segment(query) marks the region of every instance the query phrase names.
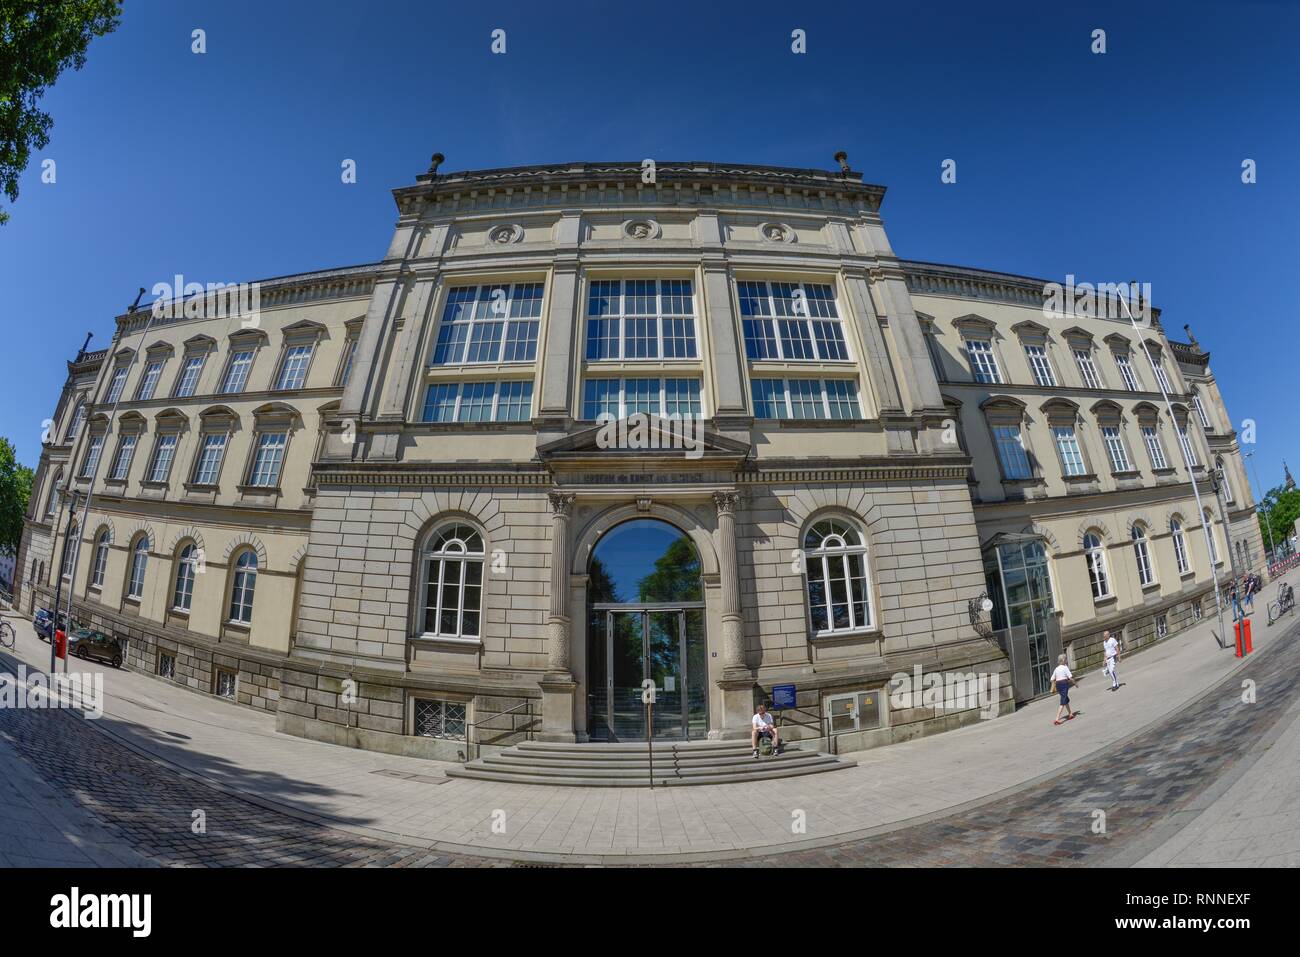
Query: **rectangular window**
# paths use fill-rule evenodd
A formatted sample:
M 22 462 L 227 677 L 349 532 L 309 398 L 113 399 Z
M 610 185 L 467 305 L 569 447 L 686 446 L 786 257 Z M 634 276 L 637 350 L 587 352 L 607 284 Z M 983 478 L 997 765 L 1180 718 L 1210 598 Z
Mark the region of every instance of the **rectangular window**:
M 1135 558 L 1138 570 L 1140 585 L 1144 587 L 1154 584 L 1154 575 L 1151 563 L 1148 545 L 1145 538 L 1139 538 L 1134 541 L 1134 548 Z
M 1152 464 L 1153 469 L 1159 470 L 1167 468 L 1167 463 L 1157 431 L 1154 427 L 1147 426 L 1140 429 Z
M 275 386 L 276 390 L 295 390 L 303 387 L 313 351 L 313 346 L 309 344 L 292 346 L 285 353 Z
M 1157 639 L 1163 639 L 1167 637 L 1168 633 L 1167 615 L 1159 615 L 1156 620 L 1156 635 Z
M 128 477 L 131 461 L 138 437 L 134 434 L 128 434 L 121 437 L 109 478 L 113 480 L 124 480 Z
M 414 732 L 415 736 L 460 740 L 465 740 L 467 716 L 467 706 L 463 703 L 457 703 L 433 699 L 415 699 L 414 704 Z
M 1113 353 L 1116 364 L 1119 370 L 1126 389 L 1130 391 L 1141 391 L 1140 382 L 1127 353 Z
M 1032 345 L 1024 347 L 1036 383 L 1041 386 L 1056 386 L 1055 376 L 1044 346 Z
M 532 283 L 454 287 L 449 290 L 431 362 L 432 366 L 478 363 L 533 361 L 536 357 L 536 347 L 541 307 L 543 283 Z
M 346 386 L 350 378 L 358 346 L 359 336 L 349 338 L 345 344 L 345 357 L 340 379 L 340 386 Z
M 195 395 L 200 375 L 205 362 L 205 356 L 199 355 L 186 358 L 176 390 L 175 397 L 190 397 Z
M 218 669 L 215 676 L 215 682 L 214 687 L 216 695 L 224 698 L 233 699 L 236 697 L 237 677 L 234 672 Z
M 253 350 L 243 350 L 232 353 L 230 357 L 226 373 L 220 391 L 223 395 L 241 392 L 247 381 L 254 355 Z
M 194 485 L 216 485 L 226 442 L 226 435 L 209 433 L 204 436 L 194 475 Z
M 687 279 L 600 280 L 591 282 L 588 295 L 586 359 L 590 360 L 655 358 L 696 359 L 697 351 L 692 280 Z
M 1132 471 L 1119 427 L 1105 427 L 1101 429 L 1113 473 Z
M 827 361 L 848 359 L 848 352 L 832 284 L 750 281 L 738 282 L 738 297 L 748 359 L 773 359 Z
M 1064 475 L 1070 477 L 1084 475 L 1086 471 L 1080 447 L 1073 427 L 1054 427 L 1052 430 L 1058 452 L 1061 458 Z
M 142 401 L 151 399 L 155 392 L 161 373 L 163 365 L 162 361 L 151 361 L 146 366 L 135 398 Z
M 259 435 L 253 462 L 250 472 L 249 485 L 255 487 L 275 487 L 278 483 L 284 455 L 287 444 L 287 432 L 264 432 Z
M 96 473 L 105 441 L 105 436 L 103 433 L 92 436 L 84 458 L 80 478 L 85 479 L 91 479 Z
M 1185 456 L 1188 467 L 1195 467 L 1199 465 L 1194 449 L 1187 432 L 1187 427 L 1184 425 L 1178 428 L 1179 441 L 1183 452 Z
M 1032 471 L 1019 426 L 998 426 L 993 429 L 999 457 L 1005 480 L 1027 480 L 1032 478 Z
M 532 381 L 507 381 L 503 382 L 433 383 L 428 386 L 422 413 L 422 421 L 433 423 L 471 422 L 522 422 L 531 419 Z
M 175 656 L 165 653 L 159 653 L 158 673 L 160 677 L 167 679 L 174 679 L 175 675 Z
M 677 417 L 699 417 L 703 415 L 700 379 L 675 378 L 611 378 L 587 379 L 584 384 L 582 420 L 595 421 L 605 417 L 621 420 L 639 412 L 664 418 Z
M 1213 427 L 1199 395 L 1200 394 L 1193 394 L 1192 401 L 1199 419 L 1204 429 L 1211 431 Z
M 1084 349 L 1075 349 L 1073 353 L 1084 385 L 1088 388 L 1098 389 L 1102 387 L 1097 369 L 1090 350 Z
M 107 533 L 104 533 L 97 544 L 95 550 L 91 584 L 94 587 L 99 588 L 103 586 L 106 570 L 109 546 L 107 540 Z
M 996 359 L 991 342 L 987 340 L 967 339 L 965 343 L 971 366 L 972 375 L 977 383 L 996 384 L 1001 383 L 1000 371 Z
M 856 420 L 862 417 L 856 380 L 836 379 L 779 379 L 757 378 L 750 381 L 755 418 L 812 420 L 817 419 Z
M 1156 379 L 1162 390 L 1166 393 L 1172 392 L 1172 387 L 1161 362 L 1153 359 L 1153 367 Z
M 177 443 L 178 436 L 174 434 L 165 434 L 158 437 L 153 460 L 148 479 L 153 482 L 165 482 L 169 474 Z
M 114 371 L 105 400 L 106 403 L 111 404 L 117 402 L 122 394 L 128 371 L 127 366 L 123 364 L 118 366 Z
M 1180 575 L 1185 574 L 1189 571 L 1189 564 L 1184 536 L 1181 525 L 1175 522 L 1171 532 L 1171 538 L 1175 553 L 1177 569 Z

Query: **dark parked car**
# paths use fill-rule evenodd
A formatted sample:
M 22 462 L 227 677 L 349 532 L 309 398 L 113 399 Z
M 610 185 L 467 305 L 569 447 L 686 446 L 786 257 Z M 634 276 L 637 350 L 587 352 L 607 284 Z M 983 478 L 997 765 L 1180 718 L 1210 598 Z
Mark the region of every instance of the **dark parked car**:
M 33 626 L 37 635 L 48 642 L 51 638 L 53 615 L 49 608 L 41 608 L 36 613 L 33 619 Z M 66 630 L 67 617 L 65 612 L 59 614 L 60 629 Z
M 124 659 L 124 649 L 122 643 L 116 638 L 110 635 L 89 629 L 80 629 L 69 637 L 69 653 L 81 659 L 92 659 L 109 663 L 115 668 L 120 668 Z

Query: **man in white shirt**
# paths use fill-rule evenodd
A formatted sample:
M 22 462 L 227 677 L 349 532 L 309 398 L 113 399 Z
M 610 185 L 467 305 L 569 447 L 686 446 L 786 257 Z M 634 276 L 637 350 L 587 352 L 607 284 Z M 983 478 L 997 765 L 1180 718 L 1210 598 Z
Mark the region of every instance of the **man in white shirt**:
M 1120 646 L 1116 638 L 1108 631 L 1103 631 L 1104 671 L 1111 679 L 1112 683 L 1110 690 L 1118 690 L 1119 686 L 1117 675 L 1117 665 L 1120 655 Z
M 1062 654 L 1058 658 L 1058 665 L 1052 674 L 1052 687 L 1059 694 L 1060 704 L 1054 724 L 1059 726 L 1062 722 L 1062 715 L 1066 712 L 1066 720 L 1072 719 L 1074 715 L 1069 700 L 1069 688 L 1074 683 L 1071 671 L 1066 664 L 1066 656 Z
M 758 746 L 760 736 L 770 736 L 774 753 L 779 752 L 779 732 L 774 723 L 771 715 L 767 713 L 765 705 L 760 703 L 757 708 L 752 720 L 751 744 L 753 749 L 753 756 L 757 759 L 759 752 Z

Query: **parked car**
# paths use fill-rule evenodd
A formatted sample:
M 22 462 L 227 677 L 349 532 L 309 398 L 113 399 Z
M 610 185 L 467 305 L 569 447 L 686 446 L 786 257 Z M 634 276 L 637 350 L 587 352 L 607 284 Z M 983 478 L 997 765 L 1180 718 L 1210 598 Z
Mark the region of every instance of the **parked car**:
M 37 635 L 47 642 L 51 639 L 53 614 L 49 608 L 40 608 L 33 618 L 33 626 Z M 67 613 L 59 613 L 59 628 L 66 631 Z
M 83 628 L 76 631 L 69 637 L 69 653 L 84 660 L 97 660 L 109 663 L 115 668 L 120 668 L 124 659 L 124 647 L 116 637 L 101 632 Z

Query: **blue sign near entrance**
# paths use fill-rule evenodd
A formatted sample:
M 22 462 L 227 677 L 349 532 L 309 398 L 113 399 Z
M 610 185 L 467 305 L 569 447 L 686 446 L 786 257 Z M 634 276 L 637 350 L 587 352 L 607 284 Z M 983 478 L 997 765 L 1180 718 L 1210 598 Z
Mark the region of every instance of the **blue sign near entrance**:
M 796 686 L 792 684 L 772 686 L 772 710 L 794 709 L 796 705 Z

